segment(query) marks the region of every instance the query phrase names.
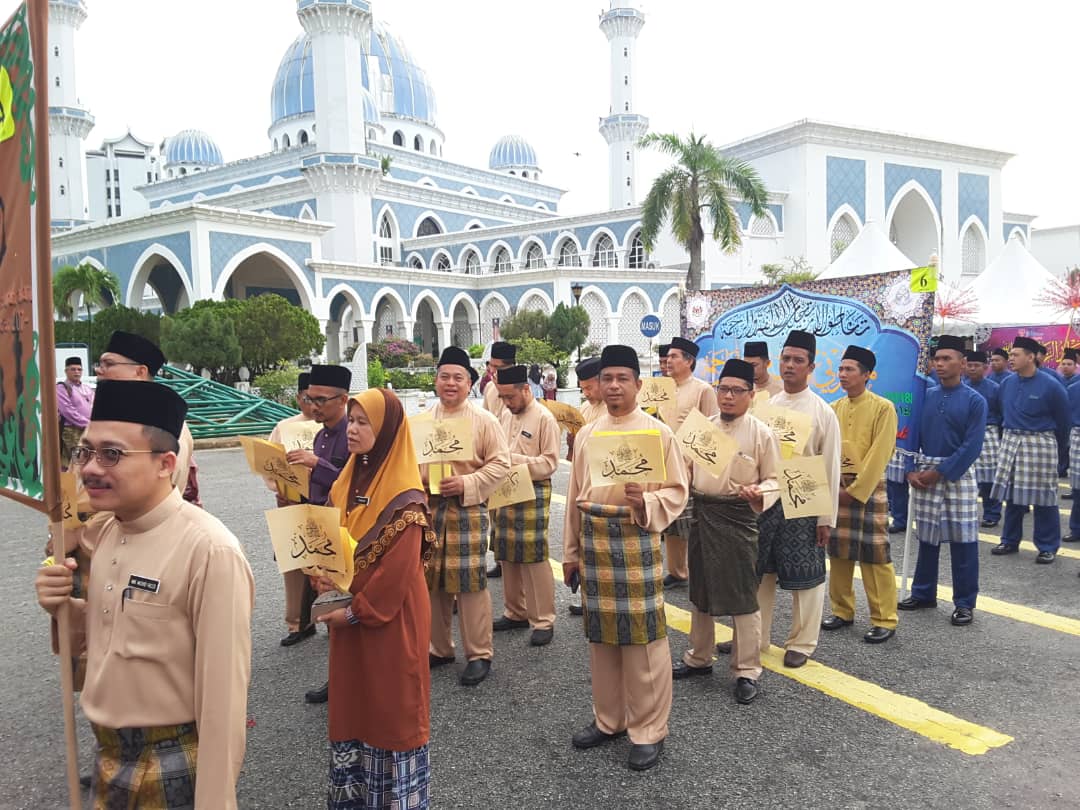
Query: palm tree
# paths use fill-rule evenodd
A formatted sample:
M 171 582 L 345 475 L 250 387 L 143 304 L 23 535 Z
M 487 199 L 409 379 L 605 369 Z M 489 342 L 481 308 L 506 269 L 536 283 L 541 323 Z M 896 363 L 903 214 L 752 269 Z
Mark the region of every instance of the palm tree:
M 698 290 L 702 284 L 702 247 L 706 234 L 702 216 L 704 211 L 712 225 L 712 236 L 725 252 L 734 252 L 741 244 L 740 221 L 732 200 L 746 202 L 754 216 L 766 216 L 767 192 L 755 169 L 744 162 L 727 157 L 704 138 L 691 133 L 686 140 L 675 134 L 650 133 L 640 140 L 640 147 L 653 147 L 676 159 L 676 163 L 655 180 L 644 202 L 642 217 L 642 240 L 647 250 L 652 250 L 660 230 L 670 217 L 672 234 L 690 253 L 690 263 L 687 278 L 687 289 Z
M 99 309 L 106 305 L 106 293 L 110 304 L 120 299 L 119 281 L 116 275 L 109 270 L 99 269 L 88 263 L 84 263 L 77 266 L 65 266 L 55 271 L 53 279 L 53 296 L 54 310 L 59 316 L 74 321 L 75 313 L 72 301 L 78 293 L 86 310 L 88 325 L 88 355 L 93 358 L 92 335 L 92 307 Z

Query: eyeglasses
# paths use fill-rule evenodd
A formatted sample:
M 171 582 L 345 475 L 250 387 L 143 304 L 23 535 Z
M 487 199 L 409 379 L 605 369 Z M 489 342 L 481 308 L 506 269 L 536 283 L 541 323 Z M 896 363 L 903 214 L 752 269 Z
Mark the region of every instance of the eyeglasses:
M 122 361 L 106 360 L 102 359 L 95 363 L 95 368 L 106 371 L 116 366 L 126 365 L 135 366 L 145 365 L 142 363 Z
M 716 389 L 719 396 L 735 396 L 742 394 L 749 393 L 750 389 L 749 388 L 739 387 L 720 386 Z
M 346 395 L 337 395 L 329 397 L 311 397 L 305 394 L 300 400 L 306 404 L 313 405 L 317 407 L 323 407 L 328 403 L 343 397 Z
M 129 455 L 144 454 L 160 454 L 168 451 L 154 450 L 125 450 L 118 448 L 108 447 L 97 449 L 81 446 L 71 449 L 70 459 L 73 464 L 83 466 L 96 456 L 101 467 L 112 467 L 117 465 L 122 458 Z

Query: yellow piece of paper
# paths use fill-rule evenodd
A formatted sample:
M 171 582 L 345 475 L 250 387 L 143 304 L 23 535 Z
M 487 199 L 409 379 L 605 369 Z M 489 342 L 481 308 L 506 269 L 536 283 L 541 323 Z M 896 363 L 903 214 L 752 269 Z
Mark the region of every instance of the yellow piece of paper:
M 911 271 L 910 282 L 910 291 L 914 293 L 932 293 L 937 291 L 938 287 L 937 267 L 929 266 L 928 267 L 916 268 Z
M 642 379 L 642 386 L 638 394 L 638 406 L 644 408 L 654 408 L 661 412 L 665 409 L 675 406 L 677 397 L 677 388 L 674 379 L 669 377 L 647 377 Z
M 862 465 L 862 457 L 851 441 L 843 440 L 841 444 L 842 455 L 841 470 L 842 474 L 858 474 Z
M 755 417 L 765 422 L 775 433 L 783 451 L 787 444 L 793 456 L 801 455 L 809 439 L 812 425 L 811 415 L 779 406 L 766 404 L 757 407 L 754 412 Z
M 310 469 L 302 465 L 288 463 L 285 450 L 282 445 L 251 437 L 240 437 L 251 470 L 255 474 L 292 488 L 307 498 L 309 494 Z
M 490 511 L 503 507 L 534 500 L 536 496 L 528 465 L 522 464 L 511 468 L 507 476 L 488 499 L 488 507 Z
M 676 436 L 682 454 L 690 462 L 699 466 L 715 477 L 722 475 L 728 467 L 738 451 L 738 443 L 696 408 L 694 408 L 688 415 Z
M 321 430 L 321 426 L 313 421 L 302 421 L 300 422 L 284 422 L 279 427 L 279 434 L 282 444 L 287 451 L 299 449 L 313 451 L 315 435 Z
M 61 474 L 62 520 L 64 529 L 71 530 L 77 529 L 84 524 L 85 520 L 80 514 L 79 503 L 80 488 L 77 474 L 74 468 L 70 468 Z
M 554 416 L 561 429 L 567 430 L 571 435 L 575 435 L 585 423 L 583 417 L 578 409 L 566 403 L 546 399 L 540 400 Z
M 441 495 L 440 484 L 443 478 L 447 477 L 449 466 L 442 463 L 428 464 L 428 487 L 430 494 Z
M 785 518 L 789 520 L 798 518 L 828 516 L 832 515 L 834 510 L 823 456 L 800 456 L 789 459 L 782 459 L 778 479 L 780 491 L 780 497 Z
M 337 508 L 303 504 L 266 511 L 266 518 L 277 563 L 281 573 L 301 569 L 313 576 L 327 576 L 340 590 L 347 591 L 351 585 L 354 573 L 353 552 L 347 530 L 340 526 L 340 512 Z
M 419 463 L 462 461 L 471 461 L 474 456 L 472 428 L 472 421 L 468 417 L 442 420 L 426 419 L 413 419 L 410 423 L 415 452 Z
M 663 483 L 667 480 L 663 447 L 658 429 L 635 431 L 602 431 L 591 433 L 588 443 L 588 453 L 591 484 L 600 487 L 631 483 Z

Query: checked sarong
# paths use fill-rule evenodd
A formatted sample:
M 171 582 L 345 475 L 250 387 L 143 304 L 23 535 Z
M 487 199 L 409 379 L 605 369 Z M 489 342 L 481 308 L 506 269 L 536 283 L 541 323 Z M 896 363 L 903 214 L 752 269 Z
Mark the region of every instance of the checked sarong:
M 1070 434 L 1069 463 L 1069 469 L 1070 487 L 1073 489 L 1080 489 L 1080 427 L 1072 427 Z
M 976 482 L 980 484 L 992 484 L 995 478 L 1001 445 L 1000 434 L 1000 428 L 995 425 L 987 425 L 982 450 L 973 467 L 973 471 Z
M 935 545 L 943 543 L 977 543 L 980 513 L 977 485 L 970 467 L 958 481 L 949 481 L 943 478 L 927 491 L 910 487 L 916 536 L 920 542 Z M 919 472 L 937 468 L 945 458 L 919 456 L 917 466 Z
M 647 644 L 667 636 L 663 591 L 662 554 L 659 534 L 651 534 L 633 523 L 629 507 L 579 501 L 578 507 L 582 513 L 582 583 L 585 632 L 589 642 L 622 646 Z
M 489 512 L 485 504 L 468 507 L 462 507 L 459 497 L 445 498 L 431 494 L 429 503 L 434 533 L 441 545 L 432 558 L 434 588 L 449 593 L 472 593 L 486 590 L 486 558 L 489 527 Z
M 895 483 L 899 483 L 903 484 L 907 482 L 906 476 L 908 471 L 909 465 L 907 458 L 903 452 L 898 448 L 893 454 L 886 468 L 886 480 Z
M 853 499 L 849 505 L 839 505 L 837 516 L 837 526 L 830 534 L 828 553 L 829 557 L 871 564 L 891 563 L 890 546 L 887 533 L 889 516 L 885 481 L 883 478 L 875 488 L 865 504 Z M 849 486 L 856 478 L 852 473 L 841 476 L 841 488 Z
M 195 806 L 195 791 L 198 745 L 198 734 L 193 724 L 147 728 L 110 729 L 91 724 L 99 747 L 91 790 L 94 808 L 151 808 L 155 810 L 189 810 Z
M 327 803 L 328 810 L 367 810 L 371 808 L 427 808 L 429 804 L 430 767 L 428 746 L 401 752 L 376 748 L 354 739 L 346 742 L 331 741 L 331 762 L 329 776 Z
M 1058 506 L 1058 444 L 1054 433 L 1050 431 L 1036 432 L 1006 429 L 1003 436 L 991 495 L 993 499 L 1007 501 L 1011 504 L 1042 506 Z
M 535 496 L 534 500 L 502 507 L 494 512 L 494 555 L 496 560 L 514 563 L 529 564 L 547 561 L 549 556 L 547 536 L 552 486 L 549 479 L 533 482 Z

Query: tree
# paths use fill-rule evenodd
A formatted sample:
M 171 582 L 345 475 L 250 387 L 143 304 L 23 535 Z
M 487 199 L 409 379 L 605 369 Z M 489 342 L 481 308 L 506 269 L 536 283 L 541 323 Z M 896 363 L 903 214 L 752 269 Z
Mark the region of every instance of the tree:
M 220 309 L 202 308 L 183 318 L 165 318 L 162 325 L 161 346 L 163 353 L 172 360 L 188 363 L 197 369 L 208 369 L 217 377 L 222 370 L 230 371 L 240 365 L 242 352 L 233 321 Z
M 675 134 L 648 134 L 640 140 L 641 147 L 652 147 L 676 159 L 676 163 L 655 180 L 645 199 L 642 215 L 642 241 L 647 250 L 652 250 L 661 229 L 669 219 L 672 235 L 690 252 L 687 286 L 690 290 L 700 290 L 702 283 L 702 247 L 706 235 L 703 214 L 712 225 L 711 234 L 725 252 L 734 252 L 741 244 L 740 221 L 732 200 L 746 202 L 754 216 L 766 216 L 767 192 L 755 169 L 743 162 L 726 156 L 704 138 L 691 132 L 687 140 Z
M 568 356 L 579 349 L 588 337 L 590 325 L 590 317 L 587 311 L 581 306 L 568 307 L 559 302 L 549 320 L 547 338 L 550 343 Z
M 527 337 L 542 340 L 547 339 L 550 329 L 550 317 L 545 313 L 538 310 L 519 310 L 517 313 L 503 321 L 500 327 L 500 333 L 502 340 L 516 343 Z
M 785 261 L 789 264 L 780 263 L 762 264 L 761 271 L 767 285 L 779 285 L 785 283 L 795 285 L 812 281 L 819 275 L 805 257 L 801 256 L 797 258 L 788 257 Z
M 111 271 L 97 268 L 87 262 L 76 266 L 64 266 L 57 270 L 53 277 L 53 299 L 55 312 L 67 320 L 74 320 L 75 314 L 72 301 L 76 294 L 80 295 L 86 310 L 88 324 L 87 331 L 88 354 L 93 358 L 92 308 L 100 309 L 120 299 L 119 280 Z
M 538 339 L 526 336 L 515 341 L 517 348 L 516 359 L 518 364 L 529 365 L 534 364 L 541 365 L 550 364 L 557 367 L 564 363 L 568 357 L 568 353 L 560 350 L 549 341 L 545 339 Z
M 321 352 L 325 343 L 325 338 L 320 329 L 318 320 L 310 313 L 276 294 L 265 294 L 243 301 L 234 321 L 237 336 L 242 348 L 242 361 L 249 369 L 253 377 L 287 362 Z

